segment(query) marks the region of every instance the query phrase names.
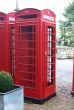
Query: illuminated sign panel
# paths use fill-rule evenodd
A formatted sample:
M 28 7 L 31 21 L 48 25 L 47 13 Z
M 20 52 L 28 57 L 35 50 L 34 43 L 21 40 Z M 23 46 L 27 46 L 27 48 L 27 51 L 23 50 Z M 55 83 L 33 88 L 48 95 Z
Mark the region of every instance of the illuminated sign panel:
M 9 21 L 15 21 L 15 18 L 13 17 L 9 17 Z
M 43 15 L 43 18 L 51 21 L 54 21 L 54 17 L 46 15 Z

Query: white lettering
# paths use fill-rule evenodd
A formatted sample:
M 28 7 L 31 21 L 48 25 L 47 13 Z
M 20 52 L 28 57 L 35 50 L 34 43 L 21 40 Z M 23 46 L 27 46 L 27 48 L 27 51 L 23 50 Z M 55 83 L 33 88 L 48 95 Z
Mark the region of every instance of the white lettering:
M 13 17 L 9 17 L 9 21 L 15 21 L 15 18 Z
M 47 19 L 51 21 L 54 21 L 54 18 L 50 16 L 44 15 L 43 14 L 43 18 Z

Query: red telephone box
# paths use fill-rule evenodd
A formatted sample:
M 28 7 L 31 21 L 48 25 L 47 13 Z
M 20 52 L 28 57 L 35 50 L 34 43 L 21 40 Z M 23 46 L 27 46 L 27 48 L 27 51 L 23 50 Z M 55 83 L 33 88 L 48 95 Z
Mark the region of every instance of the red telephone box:
M 72 90 L 71 95 L 73 95 L 74 97 L 74 53 L 73 55 L 73 75 L 72 86 Z
M 0 71 L 4 71 L 2 70 L 7 71 L 12 73 L 13 72 L 11 67 L 12 65 L 12 50 L 13 46 L 12 45 L 12 41 L 11 40 L 14 35 L 14 33 L 12 32 L 14 28 L 14 24 L 15 24 L 13 20 L 15 19 L 14 16 L 14 12 L 6 14 L 1 12 L 0 13 Z
M 28 9 L 24 9 L 16 13 L 15 17 L 16 19 L 16 24 L 15 22 L 16 27 L 15 32 L 16 32 L 15 39 L 15 83 L 24 86 L 25 90 L 24 88 L 25 99 L 28 100 L 29 100 L 35 103 L 42 103 L 47 100 L 51 97 L 56 95 L 56 85 L 55 81 L 56 61 L 56 55 L 55 57 L 56 51 L 56 26 L 55 15 L 51 10 L 45 9 L 41 11 L 36 9 L 30 8 L 26 8 Z
M 6 39 L 5 34 L 6 28 L 5 30 L 6 25 L 5 27 L 6 22 L 5 24 L 6 18 L 6 14 L 2 12 L 0 12 L 0 71 L 7 69 L 6 68 L 6 54 L 5 56 L 6 52 L 6 45 L 5 47 L 6 43 Z

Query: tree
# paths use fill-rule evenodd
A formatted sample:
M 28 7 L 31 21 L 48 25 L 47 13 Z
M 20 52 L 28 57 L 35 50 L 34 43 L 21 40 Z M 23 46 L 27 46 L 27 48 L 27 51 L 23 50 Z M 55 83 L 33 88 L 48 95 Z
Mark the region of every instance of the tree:
M 59 21 L 59 26 L 60 32 L 61 38 L 60 36 L 61 44 L 63 41 L 63 45 L 66 46 L 70 45 L 70 36 L 69 38 L 70 32 L 70 27 L 71 29 L 70 25 L 71 26 L 69 22 L 65 21 Z
M 65 8 L 65 11 L 64 16 L 67 18 L 68 22 L 73 23 L 74 23 L 74 0 L 72 2 L 72 4 L 71 2 L 67 8 Z
M 64 45 L 73 46 L 74 46 L 74 42 L 73 44 L 74 40 L 74 0 L 71 2 L 73 3 L 70 3 L 68 7 L 64 10 L 64 14 L 63 14 L 66 19 L 66 21 L 59 21 L 59 26 L 61 38 L 60 37 L 61 42 L 64 41 Z

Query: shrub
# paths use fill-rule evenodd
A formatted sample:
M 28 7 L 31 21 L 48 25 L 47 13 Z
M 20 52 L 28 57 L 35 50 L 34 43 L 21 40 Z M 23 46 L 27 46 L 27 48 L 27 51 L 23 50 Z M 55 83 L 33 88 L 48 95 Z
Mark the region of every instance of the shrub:
M 5 92 L 12 89 L 13 87 L 13 80 L 12 76 L 7 72 L 3 71 L 1 72 L 0 73 L 0 92 Z

